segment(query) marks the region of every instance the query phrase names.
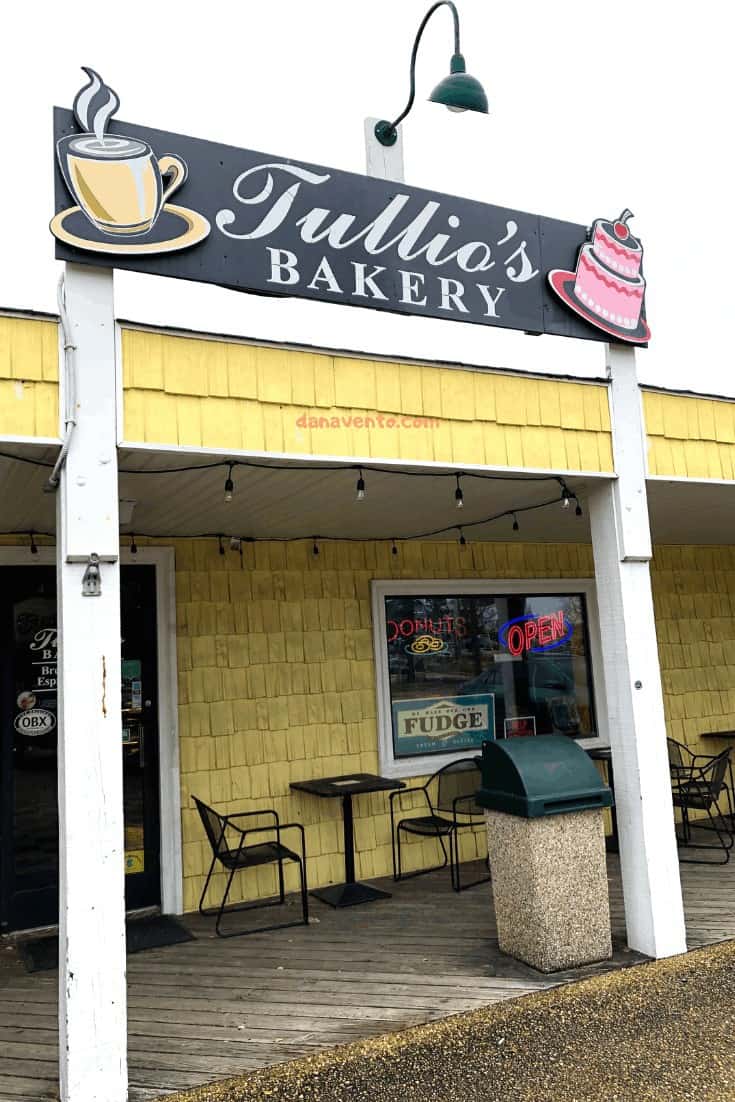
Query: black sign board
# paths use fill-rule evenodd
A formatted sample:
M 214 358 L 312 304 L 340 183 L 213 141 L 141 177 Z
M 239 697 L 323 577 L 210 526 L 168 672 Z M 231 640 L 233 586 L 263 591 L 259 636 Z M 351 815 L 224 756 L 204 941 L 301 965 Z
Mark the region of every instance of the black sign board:
M 295 296 L 409 314 L 594 340 L 611 340 L 588 320 L 566 308 L 546 279 L 552 268 L 574 272 L 578 251 L 588 232 L 584 226 L 382 180 L 122 122 L 81 116 L 77 103 L 74 112 L 56 107 L 53 115 L 56 150 L 55 217 L 51 224 L 58 259 L 204 282 L 258 294 Z M 98 88 L 87 86 L 87 108 Z

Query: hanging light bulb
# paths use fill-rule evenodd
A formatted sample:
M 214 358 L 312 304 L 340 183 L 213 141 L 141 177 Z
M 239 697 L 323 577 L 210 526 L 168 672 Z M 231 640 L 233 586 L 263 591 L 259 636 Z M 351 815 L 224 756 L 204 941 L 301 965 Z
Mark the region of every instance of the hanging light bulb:
M 228 473 L 224 486 L 224 499 L 225 503 L 229 503 L 233 500 L 234 484 L 232 477 L 232 473 L 234 464 L 230 463 Z
M 465 546 L 467 542 L 461 527 L 458 528 L 459 534 L 459 541 L 460 546 Z
M 138 549 L 135 538 L 134 534 L 131 534 L 130 541 L 130 553 L 133 555 L 137 555 Z
M 359 477 L 356 484 L 356 501 L 361 502 L 365 500 L 366 496 L 366 491 L 362 468 L 359 468 Z
M 219 554 L 224 557 L 225 551 L 223 543 L 223 538 L 219 534 L 218 539 Z
M 397 555 L 398 553 L 398 547 L 397 547 L 395 539 L 393 539 L 392 542 L 392 548 L 391 550 L 393 555 Z
M 35 542 L 34 535 L 32 531 L 29 535 L 30 539 L 30 552 L 33 556 L 38 554 L 38 548 Z
M 515 532 L 519 531 L 519 524 L 516 513 L 513 511 L 513 523 L 512 528 Z
M 455 502 L 456 508 L 461 509 L 464 505 L 464 498 L 462 489 L 460 483 L 460 475 L 457 473 L 456 478 Z
M 314 556 L 318 556 L 320 552 L 317 540 L 318 537 L 314 536 L 313 539 L 313 543 L 312 552 Z

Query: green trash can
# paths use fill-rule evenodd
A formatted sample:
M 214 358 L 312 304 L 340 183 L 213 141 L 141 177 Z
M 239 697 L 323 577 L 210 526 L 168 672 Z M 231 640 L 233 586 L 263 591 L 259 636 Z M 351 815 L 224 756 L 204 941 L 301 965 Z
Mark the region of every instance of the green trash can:
M 499 947 L 504 952 L 546 973 L 607 959 L 612 955 L 603 815 L 604 808 L 612 806 L 612 795 L 590 758 L 575 741 L 565 736 L 551 735 L 484 742 L 481 761 L 482 785 L 477 794 L 477 803 L 486 809 L 488 844 Z

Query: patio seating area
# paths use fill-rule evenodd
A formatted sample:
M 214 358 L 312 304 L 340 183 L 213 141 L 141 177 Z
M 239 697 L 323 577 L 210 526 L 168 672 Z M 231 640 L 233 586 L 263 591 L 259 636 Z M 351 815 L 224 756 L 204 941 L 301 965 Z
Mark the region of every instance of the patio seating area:
M 128 959 L 130 1102 L 148 1101 L 168 1092 L 315 1052 L 327 1047 L 396 1030 L 573 980 L 597 971 L 636 963 L 640 958 L 625 950 L 621 886 L 617 856 L 609 855 L 608 868 L 615 951 L 614 961 L 547 977 L 498 953 L 489 886 L 481 886 L 457 895 L 445 870 L 399 884 L 386 880 L 376 883 L 392 892 L 391 900 L 338 910 L 313 902 L 310 925 L 224 941 L 215 937 L 213 920 L 191 915 L 184 920 L 197 937 L 193 942 L 134 955 Z M 26 974 L 13 949 L 0 949 L 0 1098 L 14 1102 L 47 1102 L 57 1096 L 57 973 Z M 682 865 L 682 876 L 689 948 L 735 937 L 735 862 L 725 865 Z M 301 903 L 295 896 L 290 901 L 296 918 Z

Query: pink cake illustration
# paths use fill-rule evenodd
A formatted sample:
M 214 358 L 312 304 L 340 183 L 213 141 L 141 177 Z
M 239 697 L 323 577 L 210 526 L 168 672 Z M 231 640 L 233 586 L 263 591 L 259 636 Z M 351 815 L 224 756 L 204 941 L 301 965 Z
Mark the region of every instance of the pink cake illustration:
M 651 338 L 644 312 L 645 281 L 641 270 L 643 251 L 640 241 L 632 235 L 627 224 L 633 213 L 626 208 L 614 222 L 603 219 L 596 220 L 579 252 L 576 271 L 552 270 L 548 277 L 551 286 L 562 301 L 591 324 L 620 340 L 633 343 L 645 343 Z

